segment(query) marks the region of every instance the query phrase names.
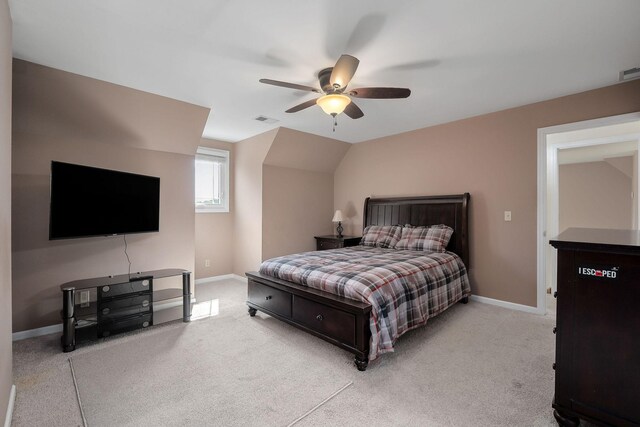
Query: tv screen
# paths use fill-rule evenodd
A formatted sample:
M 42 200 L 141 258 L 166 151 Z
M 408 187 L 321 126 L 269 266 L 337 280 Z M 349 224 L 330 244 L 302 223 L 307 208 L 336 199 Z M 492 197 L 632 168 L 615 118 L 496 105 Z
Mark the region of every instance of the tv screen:
M 159 214 L 160 178 L 54 161 L 51 165 L 50 217 L 49 240 L 83 237 L 138 233 L 159 231 Z

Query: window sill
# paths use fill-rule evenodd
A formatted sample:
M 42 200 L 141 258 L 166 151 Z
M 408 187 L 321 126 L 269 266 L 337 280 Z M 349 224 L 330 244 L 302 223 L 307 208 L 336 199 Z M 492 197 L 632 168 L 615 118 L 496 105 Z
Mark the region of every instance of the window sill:
M 205 213 L 203 214 L 212 213 L 229 213 L 229 209 L 227 208 L 210 208 L 208 209 L 196 209 L 194 213 L 199 214 Z

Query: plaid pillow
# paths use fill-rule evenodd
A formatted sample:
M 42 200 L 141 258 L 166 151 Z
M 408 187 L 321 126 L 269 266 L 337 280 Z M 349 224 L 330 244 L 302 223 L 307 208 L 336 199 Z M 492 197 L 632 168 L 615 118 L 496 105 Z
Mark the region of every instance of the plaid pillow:
M 401 238 L 396 245 L 396 249 L 403 249 L 434 252 L 444 252 L 453 233 L 453 229 L 443 224 L 426 227 L 419 227 L 413 228 L 403 227 Z
M 384 248 L 394 248 L 396 244 L 400 239 L 402 230 L 401 226 L 377 226 L 368 226 L 364 229 L 361 245 Z

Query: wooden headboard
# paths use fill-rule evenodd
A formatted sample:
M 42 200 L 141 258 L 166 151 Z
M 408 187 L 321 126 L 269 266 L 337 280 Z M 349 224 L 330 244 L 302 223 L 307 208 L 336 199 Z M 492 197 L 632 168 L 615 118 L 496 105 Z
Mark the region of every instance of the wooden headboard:
M 364 218 L 363 223 L 364 227 L 371 225 L 401 225 L 410 224 L 414 226 L 423 226 L 439 224 L 446 224 L 455 230 L 446 249 L 459 255 L 468 269 L 469 266 L 468 206 L 470 197 L 469 192 L 458 195 L 386 198 L 366 198 L 364 204 Z

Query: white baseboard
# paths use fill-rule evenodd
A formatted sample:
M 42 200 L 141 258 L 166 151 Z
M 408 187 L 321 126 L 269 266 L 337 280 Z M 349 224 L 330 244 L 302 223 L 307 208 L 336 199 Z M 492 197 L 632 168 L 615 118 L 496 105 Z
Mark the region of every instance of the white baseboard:
M 63 329 L 62 324 L 57 324 L 39 328 L 12 333 L 12 341 L 17 341 L 40 336 L 56 333 L 61 333 Z M 175 301 L 154 304 L 154 311 L 161 310 L 182 305 L 182 297 L 178 296 Z M 199 279 L 194 282 L 197 284 L 207 282 L 219 281 L 226 279 L 243 279 L 242 277 L 232 274 L 227 274 L 229 275 L 210 277 L 212 278 Z M 196 298 L 192 297 L 191 302 L 196 303 Z
M 54 333 L 61 333 L 63 330 L 63 324 L 56 324 L 48 326 L 29 330 L 16 332 L 12 334 L 12 341 L 17 341 L 46 335 Z M 182 296 L 175 297 L 175 301 L 171 301 L 160 303 L 154 303 L 154 312 L 157 311 L 179 306 L 183 305 Z M 196 304 L 196 298 L 192 297 L 191 302 Z
M 246 283 L 248 282 L 248 280 L 246 276 L 242 276 L 234 274 L 233 275 L 235 279 L 243 282 Z
M 536 314 L 540 314 L 544 315 L 546 310 L 541 311 L 536 307 L 528 306 L 509 302 L 475 295 L 471 295 L 470 299 L 474 301 L 519 311 Z M 230 279 L 238 280 L 247 283 L 247 277 L 234 274 L 227 274 L 225 275 L 215 276 L 206 278 L 196 279 L 195 284 L 207 283 Z
M 44 327 L 28 330 L 16 332 L 12 334 L 12 340 L 17 341 L 29 338 L 41 336 L 50 334 L 55 333 L 62 332 L 63 329 L 62 324 L 57 324 Z
M 197 279 L 193 282 L 197 285 L 199 284 L 220 281 L 229 279 L 233 279 L 242 281 L 246 283 L 247 281 L 246 277 L 237 275 L 235 274 L 227 274 L 223 275 L 215 276 L 205 278 Z
M 4 427 L 10 427 L 11 425 L 14 406 L 15 401 L 16 389 L 15 385 L 12 385 L 9 398 L 6 415 L 4 425 Z
M 39 328 L 12 333 L 12 341 L 17 341 L 50 334 L 63 332 L 62 324 L 57 324 Z M 227 279 L 235 279 L 243 281 L 246 283 L 247 278 L 234 274 L 226 274 L 228 275 L 223 275 L 199 279 L 195 280 L 195 284 L 219 281 Z M 181 296 L 179 301 L 156 304 L 155 303 L 154 308 L 163 309 L 169 308 L 173 306 L 178 306 L 182 305 Z M 195 298 L 192 298 L 192 303 L 196 302 Z
M 475 295 L 471 295 L 470 298 L 473 301 L 501 307 L 524 312 L 543 315 L 545 314 L 545 310 L 540 310 L 536 307 L 518 304 L 500 300 Z

